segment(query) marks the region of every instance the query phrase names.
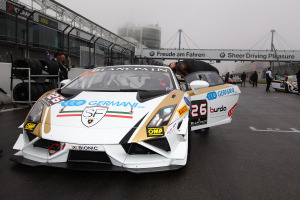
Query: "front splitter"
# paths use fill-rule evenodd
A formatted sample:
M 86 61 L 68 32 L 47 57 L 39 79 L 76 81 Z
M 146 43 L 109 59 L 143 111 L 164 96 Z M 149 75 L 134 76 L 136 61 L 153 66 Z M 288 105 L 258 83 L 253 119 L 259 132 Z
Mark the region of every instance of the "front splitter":
M 59 163 L 42 163 L 30 160 L 25 158 L 21 156 L 14 156 L 9 159 L 11 160 L 17 163 L 18 163 L 29 166 L 36 167 L 40 167 L 44 166 L 58 168 L 59 168 L 82 171 L 122 171 L 136 173 L 152 173 L 166 171 L 170 171 L 177 170 L 185 166 L 180 165 L 173 165 L 161 167 L 149 168 L 126 168 L 112 165 L 108 164 L 94 163 L 71 162 Z

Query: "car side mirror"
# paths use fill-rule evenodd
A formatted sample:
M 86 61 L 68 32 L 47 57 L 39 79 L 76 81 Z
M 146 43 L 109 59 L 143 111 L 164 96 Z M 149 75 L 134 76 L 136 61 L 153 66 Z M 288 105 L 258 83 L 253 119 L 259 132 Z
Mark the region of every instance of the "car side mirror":
M 70 79 L 66 79 L 60 82 L 61 87 L 65 86 L 66 85 L 72 81 Z
M 194 80 L 196 81 L 192 81 L 190 84 L 191 89 L 193 90 L 194 94 L 198 94 L 198 89 L 207 88 L 209 87 L 209 83 L 205 81 L 201 80 Z

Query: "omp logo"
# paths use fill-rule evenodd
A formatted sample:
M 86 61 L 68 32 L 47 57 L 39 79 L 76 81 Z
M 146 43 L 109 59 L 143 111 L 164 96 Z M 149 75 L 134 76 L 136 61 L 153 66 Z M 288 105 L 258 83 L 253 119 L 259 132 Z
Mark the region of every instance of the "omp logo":
M 227 108 L 222 105 L 222 107 L 216 108 L 214 108 L 210 107 L 210 113 L 212 113 L 223 112 L 227 110 Z
M 69 100 L 62 102 L 61 105 L 64 106 L 80 106 L 85 104 L 87 102 L 84 100 Z
M 77 150 L 90 151 L 97 151 L 100 149 L 96 146 L 71 146 L 72 151 L 73 150 Z
M 37 123 L 33 123 L 30 122 L 26 123 L 26 124 L 24 128 L 26 130 L 30 131 L 34 131 L 35 127 L 36 129 Z
M 186 104 L 183 106 L 178 110 L 177 109 L 177 113 L 178 113 L 180 117 L 186 113 L 189 109 L 187 105 Z
M 147 126 L 146 131 L 147 129 L 147 135 L 148 137 L 159 136 L 164 136 L 164 131 L 163 127 L 148 128 Z
M 208 93 L 206 98 L 210 101 L 211 100 L 213 100 L 217 98 L 217 93 L 215 92 L 210 92 Z
M 155 54 L 155 52 L 154 51 L 150 51 L 149 54 L 150 56 L 154 56 Z
M 220 57 L 223 58 L 224 58 L 226 54 L 223 52 L 221 54 L 220 52 Z

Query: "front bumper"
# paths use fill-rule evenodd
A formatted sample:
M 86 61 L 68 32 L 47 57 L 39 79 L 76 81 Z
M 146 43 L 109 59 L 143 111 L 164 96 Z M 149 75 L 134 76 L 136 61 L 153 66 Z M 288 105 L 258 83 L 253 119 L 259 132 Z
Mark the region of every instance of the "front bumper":
M 36 167 L 46 166 L 49 167 L 60 168 L 73 170 L 86 171 L 118 171 L 123 172 L 123 171 L 135 173 L 152 173 L 157 172 L 168 171 L 177 170 L 185 166 L 181 165 L 173 165 L 161 167 L 145 168 L 135 168 L 137 169 L 132 168 L 128 168 L 111 165 L 104 164 L 88 163 L 42 163 L 30 160 L 20 156 L 15 156 L 15 155 L 10 158 L 10 159 L 15 162 L 29 166 Z

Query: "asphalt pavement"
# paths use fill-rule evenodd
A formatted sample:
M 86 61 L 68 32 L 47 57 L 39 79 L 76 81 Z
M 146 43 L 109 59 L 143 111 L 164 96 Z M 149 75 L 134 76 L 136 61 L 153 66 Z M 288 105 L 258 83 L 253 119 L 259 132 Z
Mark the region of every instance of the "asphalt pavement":
M 0 113 L 0 146 L 4 151 L 0 157 L 0 199 L 85 199 L 176 199 L 228 199 L 232 200 L 249 199 L 300 199 L 300 130 L 300 110 L 299 106 L 300 96 L 272 91 L 269 93 L 265 93 L 265 85 L 260 85 L 256 89 L 247 84 L 245 88 L 241 88 L 242 93 L 233 115 L 233 120 L 231 124 L 210 128 L 209 133 L 192 133 L 192 148 L 188 165 L 183 169 L 176 171 L 148 174 L 133 174 L 125 172 L 90 172 L 41 167 L 34 168 L 14 163 L 8 159 L 16 152 L 12 148 L 17 139 L 20 132 L 19 126 L 27 115 L 28 109 Z

